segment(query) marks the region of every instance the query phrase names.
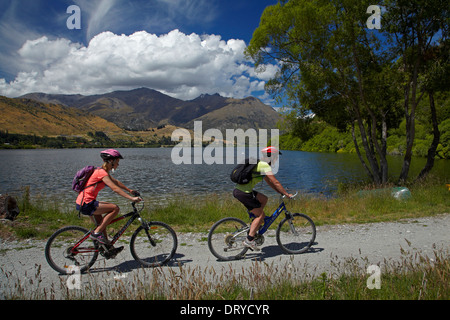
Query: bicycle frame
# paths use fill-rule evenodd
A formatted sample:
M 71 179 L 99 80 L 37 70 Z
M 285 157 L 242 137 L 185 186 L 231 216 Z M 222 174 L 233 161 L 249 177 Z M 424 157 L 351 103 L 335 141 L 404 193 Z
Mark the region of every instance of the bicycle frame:
M 115 219 L 111 221 L 110 225 L 114 223 L 122 220 L 126 218 L 131 217 L 127 222 L 114 236 L 110 242 L 113 246 L 115 243 L 122 235 L 135 220 L 138 219 L 142 222 L 142 220 L 138 212 L 134 211 L 129 213 Z
M 264 218 L 264 223 L 262 227 L 258 230 L 258 234 L 263 235 L 282 212 L 285 212 L 288 217 L 289 213 L 286 208 L 286 206 L 284 202 L 284 200 L 283 199 L 277 209 L 276 208 L 272 215 Z M 249 211 L 248 212 L 248 213 L 251 219 L 256 218 L 254 214 Z
M 137 219 L 142 223 L 144 222 L 140 216 L 140 212 L 135 208 L 135 204 L 133 203 L 132 205 L 134 210 L 111 221 L 108 226 L 112 224 L 127 218 L 131 217 L 123 227 L 115 234 L 113 238 L 110 242 L 111 245 L 114 245 L 116 241 L 117 241 L 133 222 Z M 84 235 L 82 239 L 75 244 L 72 248 L 72 251 L 77 251 L 77 253 L 83 252 L 92 251 L 92 249 L 84 250 L 78 250 L 79 245 L 85 241 L 90 235 L 92 231 L 92 229 Z M 93 250 L 98 252 L 98 249 Z M 151 238 L 150 241 L 152 241 Z

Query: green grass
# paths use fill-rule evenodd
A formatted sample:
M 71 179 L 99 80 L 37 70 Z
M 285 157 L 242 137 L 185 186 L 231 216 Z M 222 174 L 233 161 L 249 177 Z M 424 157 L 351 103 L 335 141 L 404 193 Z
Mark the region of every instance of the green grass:
M 181 299 L 185 300 L 216 299 L 237 300 L 241 299 L 284 300 L 297 299 L 320 300 L 392 300 L 405 299 L 448 300 L 450 296 L 450 255 L 448 249 L 434 249 L 434 257 L 422 256 L 420 252 L 409 252 L 409 248 L 403 251 L 402 261 L 386 261 L 381 264 L 381 289 L 367 289 L 367 270 L 368 262 L 362 257 L 334 263 L 334 269 L 318 275 L 308 273 L 305 266 L 281 265 L 254 261 L 248 270 L 238 270 L 228 269 L 218 272 L 208 267 L 204 269 L 181 266 L 177 268 L 140 270 L 145 276 L 125 280 L 132 283 L 116 281 L 101 285 L 86 286 L 86 290 L 81 292 L 63 289 L 35 290 L 31 292 L 19 283 L 7 294 L 6 299 L 58 299 L 55 292 L 64 292 L 64 299 Z M 360 189 L 370 190 L 370 186 L 357 186 L 342 188 L 334 198 L 304 196 L 286 203 L 291 212 L 304 212 L 311 216 L 317 225 L 390 221 L 436 215 L 450 212 L 450 193 L 444 182 L 436 178 L 408 186 L 413 197 L 402 202 L 377 191 L 364 196 L 357 195 Z M 214 222 L 226 216 L 235 216 L 247 222 L 248 218 L 241 204 L 228 194 L 197 197 L 179 196 L 165 205 L 153 206 L 148 205 L 143 214 L 148 219 L 164 221 L 180 232 L 207 232 Z M 15 222 L 0 224 L 0 234 L 5 237 L 46 239 L 57 229 L 65 225 L 77 225 L 92 226 L 88 218 L 79 219 L 76 210 L 63 211 L 55 204 L 45 199 L 31 199 L 26 189 L 19 201 L 21 213 Z M 276 199 L 271 199 L 267 212 L 271 211 L 278 205 Z M 34 282 L 39 283 L 40 274 L 36 273 Z M 13 275 L 5 273 L 5 277 L 13 279 Z M 95 281 L 94 275 L 85 275 Z
M 450 213 L 450 192 L 446 186 L 445 182 L 437 178 L 429 178 L 428 180 L 408 186 L 413 196 L 407 200 L 398 200 L 382 192 L 368 192 L 363 196 L 359 195 L 360 190 L 372 190 L 373 186 L 347 186 L 341 189 L 332 199 L 318 196 L 299 195 L 296 200 L 290 200 L 286 202 L 288 210 L 292 212 L 303 212 L 310 216 L 314 221 L 316 225 L 326 225 L 356 223 L 367 223 L 387 221 L 396 221 L 406 218 L 415 218 L 435 215 L 445 213 Z M 237 200 L 233 198 L 231 194 L 213 194 L 194 196 L 180 195 L 163 205 L 147 205 L 142 214 L 146 219 L 161 221 L 169 224 L 178 232 L 207 232 L 213 223 L 224 217 L 233 216 L 248 222 L 248 216 L 244 207 Z M 21 212 L 16 221 L 10 224 L 0 224 L 0 236 L 12 236 L 20 239 L 29 238 L 45 239 L 60 227 L 67 225 L 81 225 L 89 228 L 93 226 L 87 217 L 78 218 L 78 214 L 74 208 L 62 210 L 58 206 L 58 202 L 42 198 L 30 200 L 29 193 L 26 188 L 22 196 L 19 200 Z M 278 206 L 278 198 L 271 198 L 265 210 L 268 215 Z M 118 230 L 124 223 L 120 221 L 114 228 Z M 271 226 L 276 228 L 281 217 Z M 122 208 L 123 212 L 130 208 Z

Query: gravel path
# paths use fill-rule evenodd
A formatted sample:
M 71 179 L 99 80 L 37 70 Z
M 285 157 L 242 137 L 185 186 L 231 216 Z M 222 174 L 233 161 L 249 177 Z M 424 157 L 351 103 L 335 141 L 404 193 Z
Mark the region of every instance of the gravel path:
M 178 233 L 178 248 L 174 261 L 162 268 L 163 272 L 180 272 L 181 268 L 204 270 L 214 270 L 218 273 L 222 272 L 226 275 L 229 270 L 239 270 L 243 272 L 255 264 L 255 259 L 266 265 L 295 268 L 296 272 L 317 275 L 323 272 L 332 273 L 337 263 L 350 259 L 363 259 L 370 264 L 383 264 L 386 260 L 394 261 L 402 259 L 402 249 L 419 252 L 432 258 L 434 248 L 449 250 L 450 246 L 450 214 L 444 214 L 433 217 L 407 219 L 397 222 L 389 222 L 355 225 L 317 226 L 316 242 L 309 252 L 298 255 L 284 255 L 277 245 L 274 234 L 266 234 L 266 239 L 260 253 L 252 253 L 242 260 L 230 262 L 220 262 L 209 252 L 206 240 L 207 233 Z M 63 291 L 68 276 L 59 276 L 47 263 L 44 256 L 45 241 L 30 240 L 21 242 L 0 240 L 0 299 L 4 299 L 20 287 L 35 291 L 43 291 L 53 287 Z M 98 260 L 91 270 L 90 280 L 106 281 L 129 278 L 142 271 L 134 261 L 127 247 L 115 260 Z

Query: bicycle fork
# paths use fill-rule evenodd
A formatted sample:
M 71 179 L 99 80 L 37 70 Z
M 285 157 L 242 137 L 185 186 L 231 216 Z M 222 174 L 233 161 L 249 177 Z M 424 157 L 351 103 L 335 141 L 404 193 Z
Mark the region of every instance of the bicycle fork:
M 286 218 L 288 219 L 288 223 L 291 231 L 294 236 L 298 236 L 299 234 L 295 228 L 294 224 L 293 223 L 293 219 L 294 219 L 292 214 L 290 212 L 286 212 Z
M 141 217 L 138 217 L 138 219 L 141 223 L 142 227 L 143 227 L 148 239 L 149 239 L 151 245 L 154 247 L 156 246 L 156 243 L 152 238 L 149 232 L 150 227 L 151 228 L 148 223 L 144 221 Z

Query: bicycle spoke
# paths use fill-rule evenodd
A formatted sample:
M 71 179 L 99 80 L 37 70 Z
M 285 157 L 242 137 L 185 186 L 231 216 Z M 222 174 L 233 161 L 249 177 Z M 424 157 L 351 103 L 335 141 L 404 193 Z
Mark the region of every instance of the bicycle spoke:
M 212 254 L 220 260 L 232 260 L 243 256 L 248 249 L 242 245 L 247 235 L 248 227 L 243 221 L 235 218 L 225 218 L 216 223 L 211 229 L 208 236 L 208 245 Z
M 96 245 L 89 237 L 76 248 L 73 246 L 80 241 L 87 232 L 84 228 L 73 226 L 60 229 L 51 236 L 47 243 L 45 250 L 45 256 L 50 266 L 55 270 L 63 274 L 66 274 L 70 272 L 70 267 L 75 266 L 79 268 L 80 272 L 84 272 L 89 268 L 90 268 L 97 258 L 98 254 L 98 250 Z
M 316 233 L 315 226 L 312 220 L 308 216 L 301 214 L 296 213 L 285 219 L 281 222 L 277 230 L 277 241 L 281 248 L 286 252 L 292 254 L 301 253 L 307 251 L 314 242 Z
M 147 231 L 142 227 L 138 228 L 132 237 L 130 245 L 133 257 L 143 265 L 152 267 L 162 265 L 166 263 L 174 256 L 177 246 L 177 238 L 175 232 L 167 225 L 161 222 L 151 222 Z

